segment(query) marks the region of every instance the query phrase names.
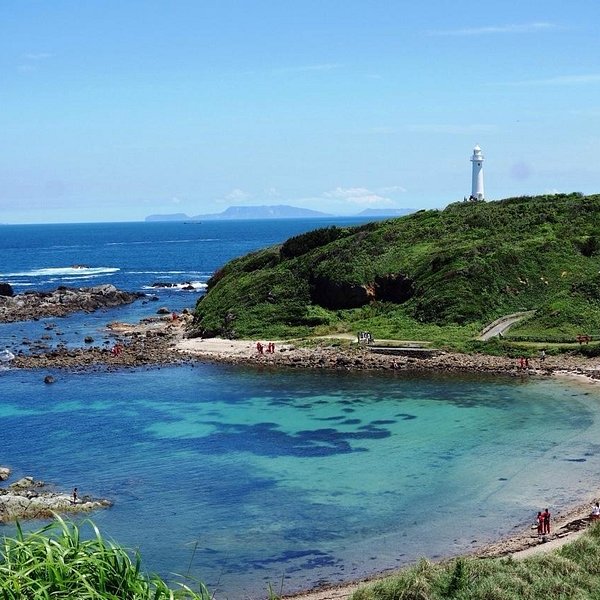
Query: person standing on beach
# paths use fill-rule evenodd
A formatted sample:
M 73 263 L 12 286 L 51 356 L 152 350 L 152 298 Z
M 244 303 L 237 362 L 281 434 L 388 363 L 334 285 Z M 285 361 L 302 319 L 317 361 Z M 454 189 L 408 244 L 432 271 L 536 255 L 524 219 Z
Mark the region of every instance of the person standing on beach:
M 544 521 L 543 522 L 543 534 L 550 534 L 550 524 L 551 514 L 548 509 L 549 508 L 546 508 L 543 514 Z
M 536 519 L 537 525 L 537 529 L 538 537 L 542 536 L 544 532 L 544 517 L 542 512 L 538 511 L 537 517 Z
M 72 500 L 73 504 L 77 504 L 78 496 L 78 490 L 76 486 L 73 490 L 72 495 Z

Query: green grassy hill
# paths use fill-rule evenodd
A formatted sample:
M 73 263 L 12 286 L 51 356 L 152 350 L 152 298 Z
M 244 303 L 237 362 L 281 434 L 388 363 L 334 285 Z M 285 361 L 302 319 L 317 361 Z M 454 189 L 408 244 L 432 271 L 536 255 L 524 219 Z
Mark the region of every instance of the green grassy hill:
M 198 302 L 195 312 L 195 328 L 197 335 L 276 338 L 368 329 L 378 338 L 405 339 L 427 339 L 443 343 L 470 339 L 485 324 L 505 314 L 523 310 L 536 310 L 535 316 L 512 330 L 510 334 L 525 336 L 542 334 L 571 340 L 576 334 L 600 331 L 600 195 L 573 194 L 512 198 L 496 202 L 459 202 L 440 210 L 421 211 L 404 217 L 348 228 L 328 227 L 291 238 L 280 246 L 268 248 L 229 262 L 210 279 L 206 296 Z

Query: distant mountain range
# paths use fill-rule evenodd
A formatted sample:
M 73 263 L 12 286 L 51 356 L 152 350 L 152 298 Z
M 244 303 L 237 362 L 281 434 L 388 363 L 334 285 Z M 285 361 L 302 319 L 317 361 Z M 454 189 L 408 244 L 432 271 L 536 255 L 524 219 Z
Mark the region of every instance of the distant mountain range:
M 145 218 L 145 222 L 160 221 L 186 221 L 219 220 L 278 219 L 303 218 L 314 218 L 331 217 L 335 215 L 318 211 L 286 205 L 263 205 L 259 206 L 232 206 L 220 213 L 204 214 L 189 217 L 184 213 L 162 214 L 149 215 Z M 416 209 L 366 209 L 356 215 L 368 217 L 401 216 L 415 212 Z

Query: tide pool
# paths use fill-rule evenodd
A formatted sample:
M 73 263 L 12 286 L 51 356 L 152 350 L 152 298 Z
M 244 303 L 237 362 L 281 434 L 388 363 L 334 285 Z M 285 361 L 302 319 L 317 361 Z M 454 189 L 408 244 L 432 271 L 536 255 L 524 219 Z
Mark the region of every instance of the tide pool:
M 423 555 L 432 558 L 460 553 L 527 524 L 538 509 L 563 506 L 594 491 L 600 470 L 600 398 L 585 387 L 570 387 L 562 382 L 501 378 L 298 372 L 203 365 L 78 374 L 55 372 L 56 384 L 44 385 L 45 372 L 0 372 L 0 463 L 14 467 L 13 481 L 26 473 L 56 484 L 60 488 L 112 499 L 115 507 L 91 515 L 103 534 L 142 553 L 144 568 L 170 578 L 172 573 L 186 573 L 205 582 L 220 598 L 265 597 L 269 581 L 278 591 L 283 576 L 285 594 L 325 582 L 333 583 L 413 562 Z

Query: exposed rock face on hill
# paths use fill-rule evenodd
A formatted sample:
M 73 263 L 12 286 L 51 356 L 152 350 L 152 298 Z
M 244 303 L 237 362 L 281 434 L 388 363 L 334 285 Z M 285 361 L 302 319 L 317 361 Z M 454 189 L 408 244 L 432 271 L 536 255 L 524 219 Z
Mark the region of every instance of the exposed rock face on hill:
M 399 273 L 375 277 L 372 283 L 361 284 L 333 281 L 323 276 L 314 278 L 310 283 L 310 296 L 313 303 L 332 310 L 357 308 L 375 301 L 402 303 L 410 299 L 414 293 L 413 281 L 404 275 Z
M 132 293 L 119 290 L 113 285 L 108 284 L 94 287 L 71 288 L 62 286 L 51 292 L 27 292 L 13 296 L 0 296 L 0 322 L 12 322 L 52 316 L 60 317 L 78 311 L 90 312 L 102 308 L 114 307 L 130 303 L 145 295 L 140 293 Z

